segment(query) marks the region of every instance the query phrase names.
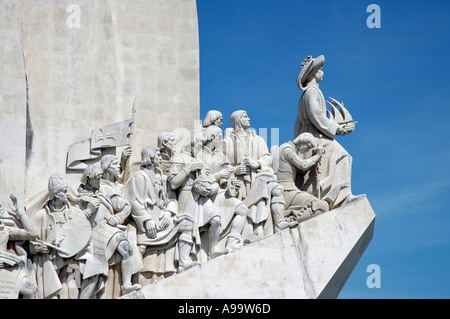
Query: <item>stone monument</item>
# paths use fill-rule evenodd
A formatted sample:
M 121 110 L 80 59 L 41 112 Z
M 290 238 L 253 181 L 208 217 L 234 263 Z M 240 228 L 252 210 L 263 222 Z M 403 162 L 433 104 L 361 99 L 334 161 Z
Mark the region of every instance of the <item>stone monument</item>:
M 202 124 L 199 118 L 199 53 L 195 0 L 98 0 L 88 1 L 0 0 L 2 23 L 1 70 L 1 165 L 2 201 L 9 196 L 11 212 L 0 207 L 0 298 L 58 299 L 171 298 L 336 298 L 373 235 L 375 216 L 366 195 L 354 195 L 351 191 L 351 157 L 334 137 L 353 133 L 356 123 L 343 104 L 334 99 L 326 102 L 318 85 L 323 77 L 324 57 L 307 57 L 302 63 L 297 83 L 302 92 L 292 141 L 268 149 L 265 140 L 250 130 L 250 115 L 244 109 L 231 113 L 232 128 L 222 129 L 223 114 L 218 110 L 210 110 Z
M 155 143 L 157 135 L 161 130 L 172 130 L 178 127 L 193 129 L 194 119 L 199 117 L 199 47 L 196 1 L 162 0 L 140 1 L 106 0 L 75 1 L 67 0 L 1 0 L 0 52 L 1 70 L 0 103 L 2 117 L 0 141 L 1 151 L 0 179 L 4 189 L 30 201 L 46 188 L 46 176 L 57 174 L 65 176 L 70 184 L 77 184 L 84 167 L 92 160 L 98 160 L 102 153 L 115 152 L 114 146 L 122 146 L 132 137 L 132 162 L 138 162 L 141 149 L 149 143 Z M 135 118 L 133 126 L 118 132 L 111 125 L 126 121 Z M 9 192 L 1 195 L 1 201 L 7 201 Z M 158 112 L 161 108 L 167 112 Z

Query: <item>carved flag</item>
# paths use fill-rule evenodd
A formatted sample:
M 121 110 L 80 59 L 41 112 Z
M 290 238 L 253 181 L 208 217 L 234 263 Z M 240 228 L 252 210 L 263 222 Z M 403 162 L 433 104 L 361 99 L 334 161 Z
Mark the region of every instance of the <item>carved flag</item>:
M 117 123 L 112 124 L 101 128 L 92 130 L 91 134 L 91 138 L 70 145 L 68 151 L 66 168 L 72 170 L 81 171 L 85 169 L 85 167 L 101 157 L 103 148 L 118 147 L 131 144 L 131 141 L 134 130 L 134 111 L 131 119 Z

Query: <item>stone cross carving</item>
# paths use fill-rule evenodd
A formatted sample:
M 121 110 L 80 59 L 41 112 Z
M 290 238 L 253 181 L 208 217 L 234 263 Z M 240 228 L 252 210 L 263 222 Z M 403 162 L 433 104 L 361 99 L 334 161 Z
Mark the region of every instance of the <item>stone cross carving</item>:
M 325 101 L 319 85 L 323 78 L 324 56 L 305 58 L 297 82 L 302 94 L 300 98 L 294 139 L 269 150 L 265 140 L 250 129 L 250 118 L 246 110 L 236 110 L 230 117 L 232 127 L 222 131 L 223 116 L 220 111 L 212 110 L 207 113 L 200 129 L 189 133 L 181 150 L 176 147 L 174 131 L 159 132 L 156 145 L 142 147 L 139 170 L 130 166 L 131 144 L 120 155 L 96 153 L 85 166 L 79 187 L 74 190 L 62 176 L 54 175 L 49 178 L 46 196 L 39 210 L 29 214 L 18 208 L 17 201 L 12 195 L 12 213 L 0 208 L 0 296 L 77 299 L 98 298 L 115 298 L 132 293 L 138 293 L 142 288 L 176 274 L 181 274 L 213 259 L 224 258 L 250 244 L 287 229 L 296 227 L 307 220 L 334 210 L 357 199 L 351 192 L 351 157 L 335 139 L 335 135 L 347 135 L 354 131 L 356 123 L 346 108 L 338 100 Z M 88 146 L 95 149 L 114 148 L 130 142 L 135 116 L 130 120 L 93 130 Z M 29 252 L 22 246 L 25 240 L 29 245 Z M 326 101 L 331 105 L 332 111 L 326 110 Z
M 99 141 L 101 147 L 114 146 L 113 143 L 115 140 L 114 136 L 110 132 L 108 135 L 105 131 L 107 130 L 105 129 L 99 129 L 92 134 L 94 137 L 93 141 L 96 145 Z M 113 142 L 112 143 L 108 143 L 108 139 L 109 139 Z
M 96 161 L 102 156 L 103 149 L 108 148 L 114 148 L 126 145 L 131 145 L 132 137 L 134 133 L 135 113 L 135 109 L 133 106 L 133 114 L 131 119 L 116 123 L 100 128 L 92 130 L 90 138 L 70 145 L 67 154 L 66 166 L 68 170 L 75 171 L 83 171 L 87 165 Z

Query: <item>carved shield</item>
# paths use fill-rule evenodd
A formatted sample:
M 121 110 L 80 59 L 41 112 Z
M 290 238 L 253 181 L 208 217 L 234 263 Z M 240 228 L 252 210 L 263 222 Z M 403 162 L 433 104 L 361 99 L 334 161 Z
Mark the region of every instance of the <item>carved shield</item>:
M 65 251 L 58 251 L 58 253 L 61 257 L 66 258 L 72 257 L 79 253 L 89 242 L 91 237 L 91 225 L 89 221 L 82 216 L 71 216 L 67 221 L 58 231 L 58 238 L 63 238 L 59 246 Z

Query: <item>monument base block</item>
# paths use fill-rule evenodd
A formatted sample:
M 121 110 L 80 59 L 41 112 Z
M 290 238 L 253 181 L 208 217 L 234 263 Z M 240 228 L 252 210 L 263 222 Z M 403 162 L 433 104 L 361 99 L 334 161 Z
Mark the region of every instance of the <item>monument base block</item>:
M 366 195 L 356 201 L 303 222 L 294 228 L 285 230 L 204 263 L 189 270 L 144 287 L 139 291 L 120 297 L 131 299 L 169 299 L 190 298 L 213 299 L 275 299 L 294 298 L 299 299 L 336 298 L 371 240 L 373 236 L 375 215 Z

